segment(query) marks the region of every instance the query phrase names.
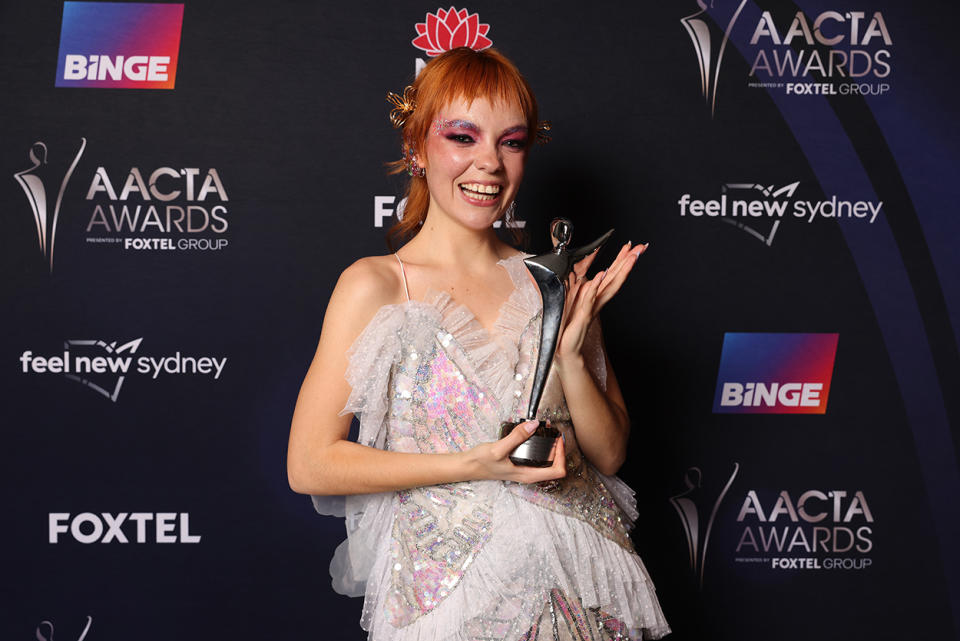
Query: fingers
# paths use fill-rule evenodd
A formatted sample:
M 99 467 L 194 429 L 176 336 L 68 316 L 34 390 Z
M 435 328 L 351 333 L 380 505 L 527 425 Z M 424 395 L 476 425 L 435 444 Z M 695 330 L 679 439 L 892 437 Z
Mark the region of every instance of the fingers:
M 599 248 L 596 248 L 589 254 L 576 263 L 574 264 L 572 273 L 576 275 L 576 280 L 582 280 L 592 264 L 598 253 Z
M 621 251 L 617 258 L 607 271 L 607 277 L 601 288 L 597 301 L 597 312 L 617 293 L 624 282 L 641 254 L 645 252 L 649 244 L 639 244 L 631 248 L 628 242 Z
M 554 454 L 553 463 L 550 467 L 545 469 L 549 472 L 549 479 L 565 478 L 566 472 L 565 442 L 562 437 L 557 439 L 554 449 Z

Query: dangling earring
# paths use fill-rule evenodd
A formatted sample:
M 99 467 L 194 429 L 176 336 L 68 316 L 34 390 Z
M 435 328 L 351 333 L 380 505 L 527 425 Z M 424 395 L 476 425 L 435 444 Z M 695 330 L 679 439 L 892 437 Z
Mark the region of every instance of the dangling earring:
M 415 150 L 413 145 L 406 145 L 404 156 L 404 161 L 407 173 L 411 177 L 425 177 L 425 169 L 418 166 L 415 156 Z
M 512 201 L 508 207 L 505 213 L 504 218 L 504 223 L 506 227 L 510 227 L 515 218 L 516 212 L 516 201 Z

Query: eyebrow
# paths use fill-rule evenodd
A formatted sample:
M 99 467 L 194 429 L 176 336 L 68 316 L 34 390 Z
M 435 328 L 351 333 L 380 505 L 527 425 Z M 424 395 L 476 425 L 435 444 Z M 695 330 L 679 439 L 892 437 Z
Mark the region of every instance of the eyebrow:
M 525 125 L 519 125 L 506 129 L 501 136 L 509 135 L 520 132 L 526 133 L 528 131 L 528 127 Z
M 480 133 L 480 128 L 475 124 L 469 121 L 460 119 L 447 120 L 445 119 L 439 119 L 436 123 L 436 131 L 438 132 L 444 129 L 451 128 L 457 128 L 472 131 L 476 133 Z M 529 128 L 525 125 L 519 125 L 509 128 L 502 133 L 501 136 L 511 135 L 520 132 L 526 133 Z
M 469 121 L 457 119 L 453 120 L 449 120 L 441 119 L 438 129 L 455 128 L 464 129 L 476 132 L 480 132 L 479 127 L 473 123 Z

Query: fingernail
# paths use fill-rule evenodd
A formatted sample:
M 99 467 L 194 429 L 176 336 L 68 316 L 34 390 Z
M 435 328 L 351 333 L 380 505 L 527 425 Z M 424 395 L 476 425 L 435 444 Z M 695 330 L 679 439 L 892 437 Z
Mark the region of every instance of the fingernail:
M 599 276 L 598 282 L 602 282 L 606 274 L 606 270 L 602 271 L 601 271 L 598 276 Z
M 527 433 L 531 434 L 537 429 L 539 422 L 535 420 L 531 420 L 524 423 L 524 428 Z

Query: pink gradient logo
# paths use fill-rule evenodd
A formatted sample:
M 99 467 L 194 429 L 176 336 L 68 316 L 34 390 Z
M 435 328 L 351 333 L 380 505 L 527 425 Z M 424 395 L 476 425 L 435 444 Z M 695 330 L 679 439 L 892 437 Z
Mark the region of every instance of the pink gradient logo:
M 64 7 L 55 87 L 174 89 L 175 83 L 184 4 L 89 2 L 66 1 Z
M 831 333 L 725 333 L 713 409 L 714 413 L 787 413 L 824 414 L 826 410 L 839 334 Z

